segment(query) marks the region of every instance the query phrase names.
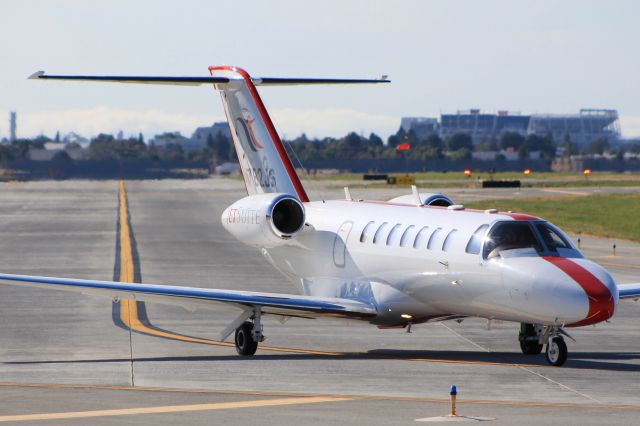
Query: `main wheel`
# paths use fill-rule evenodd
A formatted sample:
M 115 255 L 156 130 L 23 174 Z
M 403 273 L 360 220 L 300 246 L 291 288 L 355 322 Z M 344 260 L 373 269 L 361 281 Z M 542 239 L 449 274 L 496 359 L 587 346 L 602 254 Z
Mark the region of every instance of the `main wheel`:
M 541 353 L 544 345 L 534 341 L 520 341 L 520 345 L 522 353 L 528 355 L 536 355 Z
M 531 355 L 535 355 L 540 354 L 544 346 L 536 340 L 531 339 L 538 336 L 536 336 L 535 324 L 527 324 L 523 323 L 521 326 L 521 330 L 519 336 L 521 350 L 523 354 Z
M 560 366 L 564 364 L 567 358 L 568 353 L 566 344 L 562 337 L 554 337 L 548 342 L 546 350 L 546 356 L 547 360 L 551 365 L 556 366 Z
M 254 355 L 256 351 L 259 343 L 254 340 L 252 335 L 253 325 L 250 321 L 245 321 L 241 326 L 236 329 L 235 336 L 235 343 L 236 349 L 238 354 L 244 356 L 250 356 Z

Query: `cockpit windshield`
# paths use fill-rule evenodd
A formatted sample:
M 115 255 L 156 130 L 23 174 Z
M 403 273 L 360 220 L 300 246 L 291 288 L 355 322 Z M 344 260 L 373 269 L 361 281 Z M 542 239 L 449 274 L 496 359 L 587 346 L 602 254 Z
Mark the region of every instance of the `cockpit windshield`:
M 537 230 L 541 236 L 545 244 L 549 250 L 555 252 L 559 249 L 571 249 L 572 247 L 563 235 L 549 224 L 547 223 L 541 222 L 535 224 Z
M 486 238 L 483 250 L 483 258 L 490 259 L 497 257 L 502 251 L 509 250 L 529 248 L 533 248 L 537 252 L 543 252 L 542 246 L 535 235 L 529 222 L 519 221 L 510 221 L 506 222 L 501 222 L 495 225 L 490 231 Z

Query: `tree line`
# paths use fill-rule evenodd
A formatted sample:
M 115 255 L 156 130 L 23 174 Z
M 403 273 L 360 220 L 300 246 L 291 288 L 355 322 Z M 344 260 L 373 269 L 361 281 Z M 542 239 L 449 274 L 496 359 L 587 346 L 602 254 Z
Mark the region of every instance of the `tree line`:
M 526 135 L 507 131 L 498 138 L 475 145 L 470 135 L 460 132 L 444 138 L 434 134 L 419 139 L 413 131 L 407 132 L 401 129 L 384 142 L 382 138 L 373 133 L 366 137 L 353 132 L 339 138 L 310 139 L 304 134 L 294 139 L 284 141 L 286 150 L 301 161 L 343 159 L 382 159 L 405 158 L 411 160 L 458 159 L 470 159 L 474 151 L 495 151 L 496 160 L 504 159 L 503 151 L 517 153 L 518 159 L 527 159 L 535 151 L 539 152 L 541 158 L 550 160 L 555 157 L 559 147 L 563 148 L 564 155 L 613 153 L 622 156 L 626 149 L 621 147 L 613 148 L 605 138 L 595 140 L 578 150 L 567 135 L 563 141 L 554 141 L 550 136 Z M 143 136 L 125 138 L 102 133 L 91 139 L 89 146 L 84 152 L 83 158 L 96 160 L 198 161 L 219 164 L 230 161 L 237 161 L 231 140 L 220 132 L 217 136 L 209 136 L 204 147 L 194 150 L 186 150 L 179 144 L 156 145 L 145 143 Z M 46 143 L 60 140 L 57 134 L 54 140 L 43 135 L 32 139 L 21 139 L 9 144 L 0 144 L 0 160 L 27 159 L 30 149 L 43 149 Z M 75 143 L 68 143 L 64 150 L 55 152 L 54 160 L 70 160 L 69 151 L 81 148 Z M 629 152 L 640 153 L 640 143 L 626 147 Z M 409 144 L 410 150 L 400 151 L 395 148 L 402 144 Z

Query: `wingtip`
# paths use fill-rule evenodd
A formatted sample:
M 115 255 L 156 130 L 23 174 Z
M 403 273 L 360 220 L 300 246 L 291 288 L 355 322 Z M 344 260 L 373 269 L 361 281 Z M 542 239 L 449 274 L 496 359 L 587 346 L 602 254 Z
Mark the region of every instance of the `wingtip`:
M 37 71 L 29 76 L 28 79 L 38 79 L 46 73 L 43 71 Z

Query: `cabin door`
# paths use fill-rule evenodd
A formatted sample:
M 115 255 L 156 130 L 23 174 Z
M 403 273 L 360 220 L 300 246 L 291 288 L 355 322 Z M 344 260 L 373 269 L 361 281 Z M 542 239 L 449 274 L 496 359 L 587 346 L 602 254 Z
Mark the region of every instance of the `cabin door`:
M 333 255 L 334 263 L 336 267 L 345 267 L 346 261 L 346 248 L 347 240 L 353 226 L 353 222 L 348 221 L 343 223 L 338 230 L 335 237 L 333 249 Z

